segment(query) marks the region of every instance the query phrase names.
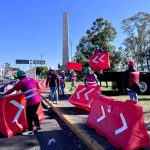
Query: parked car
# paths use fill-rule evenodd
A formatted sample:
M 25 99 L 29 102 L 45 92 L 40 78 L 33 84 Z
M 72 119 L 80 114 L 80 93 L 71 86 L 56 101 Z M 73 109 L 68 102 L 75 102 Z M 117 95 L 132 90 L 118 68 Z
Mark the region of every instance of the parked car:
M 6 75 L 5 78 L 8 79 L 14 79 L 14 76 L 12 75 Z
M 0 76 L 0 82 L 3 82 L 3 78 L 4 77 Z

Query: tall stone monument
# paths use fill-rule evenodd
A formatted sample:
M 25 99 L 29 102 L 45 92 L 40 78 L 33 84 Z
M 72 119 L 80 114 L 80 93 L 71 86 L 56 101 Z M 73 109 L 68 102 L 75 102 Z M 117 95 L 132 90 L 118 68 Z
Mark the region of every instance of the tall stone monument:
M 62 66 L 63 70 L 67 71 L 65 70 L 67 70 L 66 67 L 66 63 L 69 62 L 69 46 L 68 42 L 69 38 L 68 27 L 68 15 L 65 11 L 65 13 L 63 13 L 63 53 Z

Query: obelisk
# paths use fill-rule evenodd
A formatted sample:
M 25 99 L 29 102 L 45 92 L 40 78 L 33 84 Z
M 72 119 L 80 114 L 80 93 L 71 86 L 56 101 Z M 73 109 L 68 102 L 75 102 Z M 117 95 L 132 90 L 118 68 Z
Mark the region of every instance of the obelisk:
M 68 42 L 69 38 L 68 27 L 68 15 L 65 11 L 65 13 L 63 13 L 63 52 L 62 67 L 64 71 L 68 70 L 66 68 L 66 63 L 69 62 L 69 46 Z

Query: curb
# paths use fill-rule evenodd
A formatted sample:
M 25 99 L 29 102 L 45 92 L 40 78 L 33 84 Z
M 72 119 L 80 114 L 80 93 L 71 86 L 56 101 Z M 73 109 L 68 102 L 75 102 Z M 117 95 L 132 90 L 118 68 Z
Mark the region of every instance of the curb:
M 51 108 L 61 119 L 69 128 L 72 132 L 76 134 L 76 135 L 87 147 L 87 148 L 91 150 L 91 149 L 94 150 L 105 150 L 102 146 L 87 134 L 81 129 L 77 127 L 76 127 L 72 124 L 71 124 L 69 120 L 70 118 L 70 116 L 69 115 L 65 115 L 58 110 L 54 105 L 42 96 L 42 103 L 49 109 Z

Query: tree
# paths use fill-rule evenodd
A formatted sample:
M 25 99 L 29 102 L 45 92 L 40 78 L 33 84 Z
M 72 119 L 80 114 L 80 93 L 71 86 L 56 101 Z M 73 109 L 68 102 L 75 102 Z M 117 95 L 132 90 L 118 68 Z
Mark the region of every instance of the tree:
M 36 67 L 36 72 L 37 76 L 41 77 L 42 78 L 46 78 L 48 70 L 47 66 L 43 66 L 41 67 Z
M 124 44 L 132 53 L 132 58 L 136 59 L 137 66 L 140 64 L 142 67 L 146 62 L 149 71 L 150 69 L 149 63 L 150 59 L 150 14 L 142 12 L 140 12 L 131 17 L 123 20 L 122 22 L 122 26 L 123 32 L 127 34 L 126 40 L 125 38 L 123 45 Z
M 117 54 L 117 60 L 119 56 L 119 53 L 115 52 L 115 47 L 110 44 L 110 42 L 114 40 L 117 34 L 115 29 L 108 21 L 103 19 L 104 18 L 99 18 L 94 21 L 92 26 L 91 28 L 87 30 L 86 35 L 82 37 L 77 47 L 77 51 L 75 55 L 75 61 L 84 63 L 83 64 L 83 67 L 87 67 L 89 63 L 89 58 L 91 54 L 93 54 L 96 49 L 96 46 L 99 46 L 99 48 L 102 48 L 110 52 L 111 67 L 114 68 L 115 68 L 117 61 L 114 62 Z

